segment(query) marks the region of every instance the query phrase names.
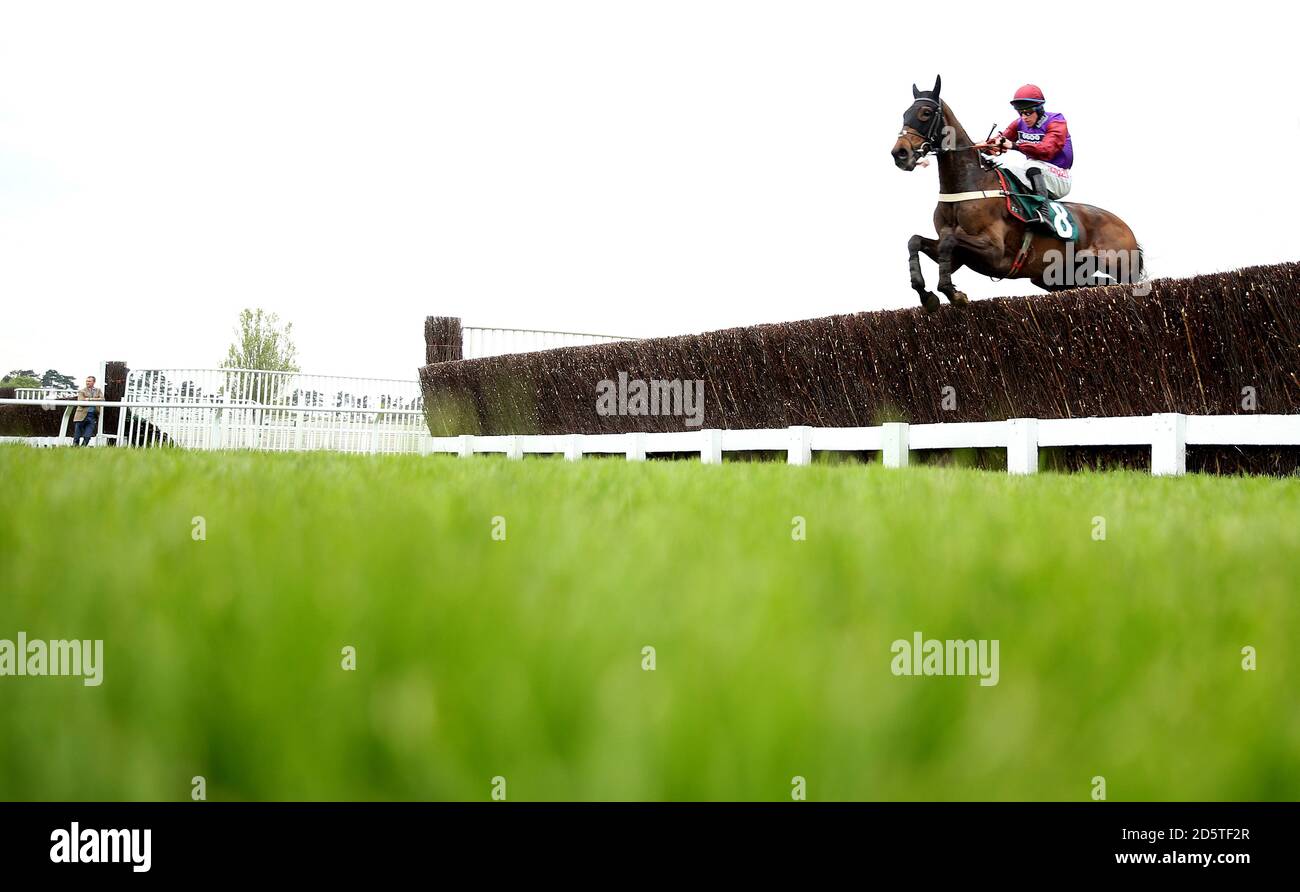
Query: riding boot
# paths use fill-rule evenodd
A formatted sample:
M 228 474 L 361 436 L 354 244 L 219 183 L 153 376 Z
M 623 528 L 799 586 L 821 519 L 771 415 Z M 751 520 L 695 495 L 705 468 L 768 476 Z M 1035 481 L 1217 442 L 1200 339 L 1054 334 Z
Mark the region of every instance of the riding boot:
M 1046 199 L 1050 199 L 1041 169 L 1036 168 L 1032 168 L 1027 171 L 1027 176 L 1030 186 L 1034 193 Z

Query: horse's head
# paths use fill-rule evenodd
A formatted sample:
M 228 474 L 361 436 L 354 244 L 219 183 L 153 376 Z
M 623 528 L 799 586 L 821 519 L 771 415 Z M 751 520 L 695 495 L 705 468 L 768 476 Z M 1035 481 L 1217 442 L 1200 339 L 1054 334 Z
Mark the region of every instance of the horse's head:
M 940 99 L 941 78 L 937 76 L 932 91 L 919 91 L 914 83 L 912 87 L 914 102 L 904 113 L 903 126 L 891 152 L 896 166 L 905 171 L 912 171 L 920 159 L 935 149 L 943 127 L 943 114 Z

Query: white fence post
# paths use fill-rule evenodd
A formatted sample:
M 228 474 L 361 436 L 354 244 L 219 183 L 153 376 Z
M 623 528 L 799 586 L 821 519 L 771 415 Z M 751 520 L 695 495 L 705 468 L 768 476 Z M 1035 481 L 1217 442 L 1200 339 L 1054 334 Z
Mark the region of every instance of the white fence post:
M 581 437 L 583 435 L 569 435 L 566 441 L 565 452 L 565 459 L 568 461 L 580 461 L 583 457 L 583 451 Z
M 473 456 L 473 439 L 472 435 L 458 435 L 457 454 L 461 458 L 469 458 Z
M 721 431 L 716 429 L 705 429 L 700 432 L 702 442 L 700 450 L 701 461 L 705 464 L 722 464 Z
M 298 411 L 295 416 L 294 451 L 302 451 L 304 442 L 304 426 L 305 424 L 304 413 Z M 303 406 L 303 388 L 299 385 L 295 390 L 295 405 L 299 407 Z
M 523 437 L 518 435 L 510 436 L 506 455 L 509 460 L 522 460 L 523 456 Z
M 628 444 L 626 452 L 626 458 L 630 461 L 642 461 L 646 460 L 645 442 L 645 434 L 642 432 L 633 432 L 626 435 Z
M 1186 415 L 1179 413 L 1160 413 L 1152 415 L 1153 427 L 1151 462 L 1151 474 L 1159 476 L 1180 476 L 1186 473 Z
M 811 463 L 811 426 L 790 426 L 789 431 L 789 443 L 787 451 L 787 464 L 803 466 Z
M 1038 472 L 1038 454 L 1037 419 L 1030 418 L 1008 420 L 1007 425 L 1007 469 L 1010 474 L 1033 474 Z
M 883 463 L 885 467 L 894 468 L 908 467 L 909 459 L 909 436 L 907 423 L 883 423 L 882 428 Z

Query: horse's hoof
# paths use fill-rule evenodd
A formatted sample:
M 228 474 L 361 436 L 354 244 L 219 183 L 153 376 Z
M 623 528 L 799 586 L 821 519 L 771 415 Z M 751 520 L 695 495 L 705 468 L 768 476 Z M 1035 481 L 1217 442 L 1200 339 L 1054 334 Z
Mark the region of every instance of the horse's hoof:
M 940 308 L 940 300 L 938 296 L 932 292 L 926 292 L 920 296 L 923 308 L 926 313 L 932 313 L 936 311 Z
M 969 298 L 965 293 L 958 291 L 954 291 L 949 296 L 949 302 L 954 305 L 965 306 L 969 304 Z

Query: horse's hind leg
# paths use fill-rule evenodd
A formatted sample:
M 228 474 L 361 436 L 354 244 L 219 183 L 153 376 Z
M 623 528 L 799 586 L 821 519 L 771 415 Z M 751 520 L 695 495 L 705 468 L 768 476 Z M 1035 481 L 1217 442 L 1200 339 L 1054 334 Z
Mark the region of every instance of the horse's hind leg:
M 908 245 L 909 253 L 909 266 L 911 278 L 911 287 L 917 292 L 924 309 L 928 313 L 936 311 L 940 305 L 939 297 L 926 288 L 919 260 L 919 253 L 923 252 L 932 259 L 937 260 L 938 241 L 915 234 L 909 241 Z
M 958 238 L 954 230 L 946 230 L 938 240 L 937 259 L 939 267 L 939 277 L 937 289 L 947 297 L 950 303 L 957 305 L 965 305 L 969 303 L 967 295 L 955 288 L 951 278 L 953 272 L 962 266 L 962 262 L 954 259 L 953 255 L 958 245 Z

